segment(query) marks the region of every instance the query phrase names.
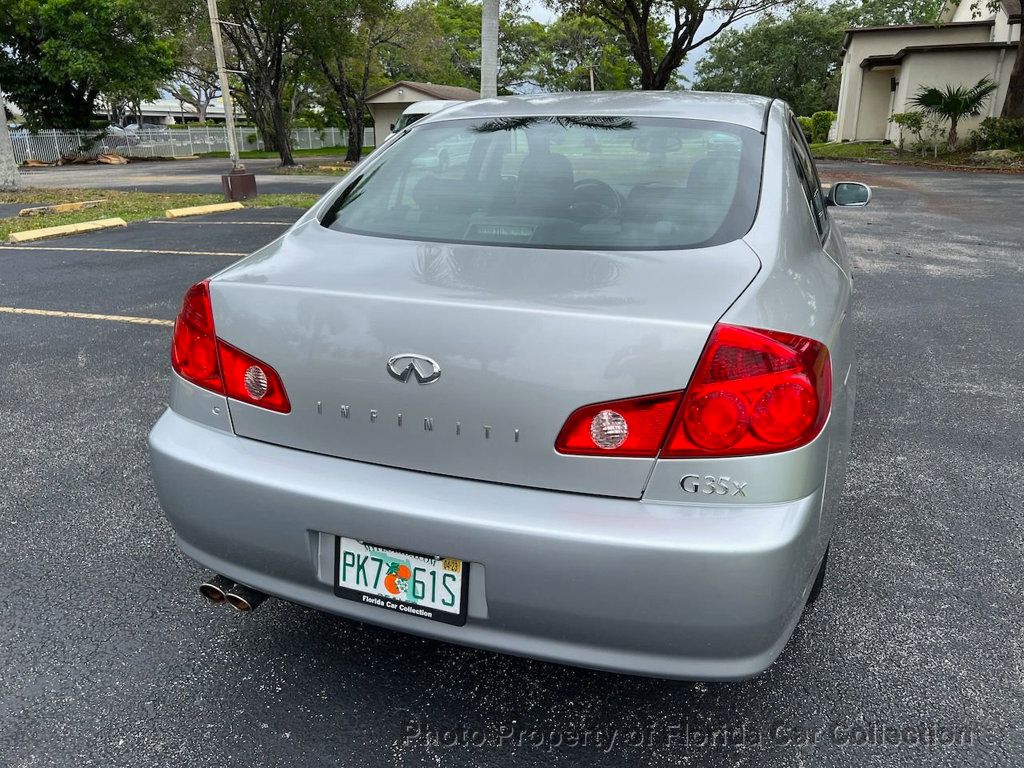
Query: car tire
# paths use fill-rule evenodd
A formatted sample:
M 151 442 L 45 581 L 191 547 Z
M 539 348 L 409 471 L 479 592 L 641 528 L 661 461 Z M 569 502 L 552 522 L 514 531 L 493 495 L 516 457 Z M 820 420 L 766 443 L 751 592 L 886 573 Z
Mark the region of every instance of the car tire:
M 830 544 L 826 549 L 813 584 L 807 599 L 807 605 L 809 606 L 814 604 L 818 598 L 822 590 L 824 584 L 827 564 L 830 548 Z

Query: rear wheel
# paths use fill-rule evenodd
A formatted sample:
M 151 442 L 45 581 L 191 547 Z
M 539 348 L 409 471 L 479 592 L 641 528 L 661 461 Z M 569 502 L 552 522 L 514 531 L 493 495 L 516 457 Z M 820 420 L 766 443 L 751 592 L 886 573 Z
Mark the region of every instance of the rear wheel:
M 824 554 L 818 571 L 807 600 L 807 605 L 813 605 L 818 598 L 822 590 L 825 579 L 826 569 L 830 548 L 829 544 Z

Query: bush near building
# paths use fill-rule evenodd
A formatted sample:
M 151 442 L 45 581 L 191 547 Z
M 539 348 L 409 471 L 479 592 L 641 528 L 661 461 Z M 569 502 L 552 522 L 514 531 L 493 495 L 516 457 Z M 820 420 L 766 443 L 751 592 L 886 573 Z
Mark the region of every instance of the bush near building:
M 797 121 L 804 133 L 808 143 L 813 143 L 813 121 L 811 117 L 796 117 Z
M 984 119 L 977 130 L 972 133 L 971 142 L 978 150 L 989 150 L 1006 149 L 1024 151 L 1024 118 L 990 117 Z
M 832 111 L 821 111 L 813 113 L 810 119 L 811 123 L 811 137 L 810 141 L 813 143 L 823 143 L 827 141 L 830 129 L 836 118 L 836 113 Z

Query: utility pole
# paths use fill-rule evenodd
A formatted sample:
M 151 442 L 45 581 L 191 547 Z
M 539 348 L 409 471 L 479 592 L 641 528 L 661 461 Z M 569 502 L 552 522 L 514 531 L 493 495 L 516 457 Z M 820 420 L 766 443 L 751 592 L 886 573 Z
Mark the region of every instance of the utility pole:
M 482 16 L 481 59 L 481 79 L 480 90 L 481 98 L 490 98 L 497 96 L 497 56 L 499 15 L 500 11 L 500 0 L 483 0 Z
M 0 90 L 0 191 L 14 191 L 20 187 L 20 179 L 14 155 L 13 147 L 7 123 L 8 119 L 2 90 Z
M 589 67 L 590 92 L 595 92 L 594 69 L 592 62 Z
M 244 164 L 240 161 L 235 128 L 233 100 L 230 92 L 220 27 L 223 22 L 219 19 L 217 0 L 207 0 L 209 14 L 211 23 L 212 39 L 220 84 L 225 121 L 227 145 L 232 165 L 230 173 L 221 177 L 226 198 L 233 201 L 253 198 L 257 195 L 254 175 L 246 171 Z

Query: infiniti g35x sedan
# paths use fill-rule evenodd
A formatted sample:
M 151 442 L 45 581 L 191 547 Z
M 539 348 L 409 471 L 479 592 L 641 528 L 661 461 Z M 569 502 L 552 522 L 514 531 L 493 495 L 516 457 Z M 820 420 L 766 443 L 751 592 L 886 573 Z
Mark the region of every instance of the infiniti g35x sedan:
M 601 93 L 486 99 L 454 106 L 402 130 L 358 166 L 280 239 L 188 290 L 173 332 L 171 405 L 150 434 L 152 461 L 159 496 L 182 550 L 214 573 L 201 589 L 211 599 L 249 611 L 268 595 L 373 624 L 471 646 L 600 669 L 671 678 L 736 679 L 762 672 L 780 654 L 804 608 L 820 589 L 847 461 L 855 388 L 849 260 L 829 207 L 866 204 L 871 192 L 861 184 L 841 183 L 823 193 L 802 133 L 786 103 L 761 98 L 694 93 Z

